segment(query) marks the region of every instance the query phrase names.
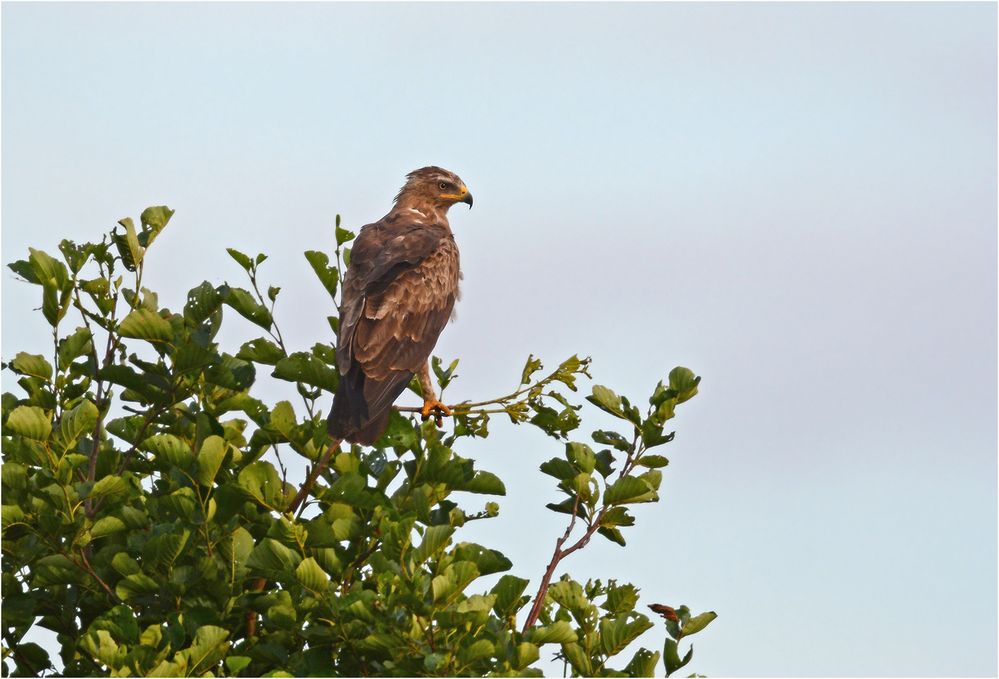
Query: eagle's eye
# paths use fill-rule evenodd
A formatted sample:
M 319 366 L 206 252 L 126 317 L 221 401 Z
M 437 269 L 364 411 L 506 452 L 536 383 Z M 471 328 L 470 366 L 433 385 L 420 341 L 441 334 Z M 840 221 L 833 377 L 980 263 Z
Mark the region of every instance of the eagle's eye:
M 441 181 L 438 185 L 441 190 L 446 190 L 448 186 L 447 182 Z

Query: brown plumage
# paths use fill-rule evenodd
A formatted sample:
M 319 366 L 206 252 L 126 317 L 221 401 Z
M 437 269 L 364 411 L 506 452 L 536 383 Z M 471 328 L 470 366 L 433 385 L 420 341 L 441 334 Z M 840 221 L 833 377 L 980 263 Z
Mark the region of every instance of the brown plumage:
M 438 167 L 425 167 L 410 173 L 390 212 L 379 221 L 363 227 L 353 245 L 349 267 L 343 282 L 336 364 L 341 376 L 328 422 L 328 430 L 334 438 L 366 445 L 374 443 L 386 429 L 392 405 L 415 374 L 419 374 L 425 398 L 424 415 L 433 409 L 448 414 L 447 408 L 437 401 L 430 381 L 427 360 L 451 314 L 458 295 L 459 255 L 447 218 L 447 209 L 459 201 L 472 205 L 472 196 L 456 174 Z

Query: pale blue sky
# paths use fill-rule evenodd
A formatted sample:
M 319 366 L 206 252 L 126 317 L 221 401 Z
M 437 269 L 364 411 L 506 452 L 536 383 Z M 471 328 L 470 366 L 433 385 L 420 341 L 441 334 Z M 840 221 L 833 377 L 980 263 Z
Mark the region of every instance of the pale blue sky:
M 334 213 L 353 229 L 382 216 L 407 170 L 436 163 L 459 172 L 476 196 L 475 210 L 452 215 L 466 273 L 458 319 L 443 334 L 437 353 L 462 360 L 452 399 L 505 394 L 531 351 L 551 365 L 572 352 L 592 355 L 596 380 L 640 400 L 673 365 L 685 364 L 703 376 L 702 394 L 679 412 L 660 506 L 641 507 L 626 550 L 600 540 L 565 564 L 576 577 L 615 577 L 641 586 L 643 599 L 717 610 L 720 618 L 698 637 L 692 670 L 709 675 L 996 675 L 996 503 L 996 5 L 991 3 L 729 4 L 5 4 L 2 9 L 2 261 L 21 257 L 29 245 L 53 250 L 59 238 L 89 239 L 152 203 L 178 210 L 146 268 L 148 283 L 175 309 L 196 283 L 241 280 L 224 247 L 270 253 L 264 276 L 284 288 L 277 316 L 296 349 L 329 339 L 328 301 L 300 252 L 327 247 Z M 471 536 L 512 556 L 518 575 L 538 580 L 564 522 L 541 507 L 555 495 L 536 465 L 559 451 L 541 435 L 512 430 L 498 422 L 492 438 L 462 450 L 508 481 L 501 517 Z M 3 273 L 3 357 L 50 341 L 37 313 L 37 292 Z M 223 338 L 231 348 L 257 334 L 236 320 Z M 286 393 L 271 384 L 264 393 L 275 401 Z M 659 627 L 642 642 L 660 648 Z

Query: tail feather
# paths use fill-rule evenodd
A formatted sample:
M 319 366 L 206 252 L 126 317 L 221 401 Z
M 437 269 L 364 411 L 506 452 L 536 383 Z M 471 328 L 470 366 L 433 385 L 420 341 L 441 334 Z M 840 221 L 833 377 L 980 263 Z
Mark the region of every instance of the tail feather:
M 412 378 L 412 374 L 401 373 L 382 381 L 370 379 L 355 365 L 347 374 L 341 377 L 328 420 L 328 430 L 332 437 L 363 445 L 372 445 L 381 435 L 387 426 L 391 412 L 392 405 Z

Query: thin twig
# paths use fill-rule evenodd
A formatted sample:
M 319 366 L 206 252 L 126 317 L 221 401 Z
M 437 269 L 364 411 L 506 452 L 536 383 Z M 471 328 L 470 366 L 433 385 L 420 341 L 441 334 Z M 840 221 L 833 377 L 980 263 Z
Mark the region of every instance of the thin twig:
M 92 483 L 95 479 L 97 463 L 104 418 L 104 412 L 105 401 L 108 397 L 104 390 L 105 382 L 99 379 L 95 399 L 95 405 L 99 411 L 93 434 L 93 444 L 88 465 L 87 480 Z M 117 347 L 113 331 L 116 320 L 117 304 L 119 296 L 116 292 L 111 313 L 103 365 L 97 362 L 96 349 L 92 350 L 95 361 L 95 368 L 98 373 L 109 365 L 114 352 Z M 85 502 L 86 516 L 93 518 L 94 511 L 92 498 L 88 497 Z
M 282 485 L 282 489 L 287 483 L 287 470 L 284 464 L 279 451 L 280 449 L 278 445 L 274 445 L 273 450 L 281 473 Z
M 587 545 L 595 532 L 599 530 L 601 521 L 609 508 L 605 506 L 588 522 L 587 529 L 583 536 L 567 549 L 562 549 L 574 526 L 580 498 L 577 493 L 574 503 L 572 520 L 562 537 L 558 539 L 551 561 L 547 567 L 530 612 L 523 628 L 524 633 L 537 622 L 543 604 L 544 598 L 550 585 L 550 581 L 560 561 Z M 633 470 L 644 449 L 644 445 L 639 445 L 639 434 L 636 430 L 629 453 L 618 475 L 618 479 L 622 478 Z
M 118 597 L 115 593 L 107 584 L 94 570 L 91 566 L 87 557 L 84 549 L 81 548 L 79 553 L 83 561 L 83 569 L 96 579 L 97 581 L 105 590 L 114 601 L 118 601 Z
M 134 439 L 132 444 L 128 450 L 122 454 L 120 463 L 116 473 L 121 474 L 126 468 L 131 456 L 137 449 L 141 442 L 145 441 L 145 433 L 150 424 L 163 412 L 164 408 L 154 408 L 148 412 Z
M 60 406 L 59 387 L 58 387 L 60 371 L 58 337 L 58 325 L 54 325 L 52 329 L 53 345 L 53 350 L 54 368 L 52 384 L 54 404 L 54 419 L 58 420 L 59 416 Z
M 574 501 L 571 520 L 563 535 L 557 541 L 552 558 L 544 574 L 533 604 L 523 628 L 524 634 L 536 622 L 539 616 L 543 601 L 549 587 L 552 576 L 559 563 L 569 552 L 563 552 L 561 548 L 565 544 L 574 528 L 579 507 L 580 496 L 577 492 Z

